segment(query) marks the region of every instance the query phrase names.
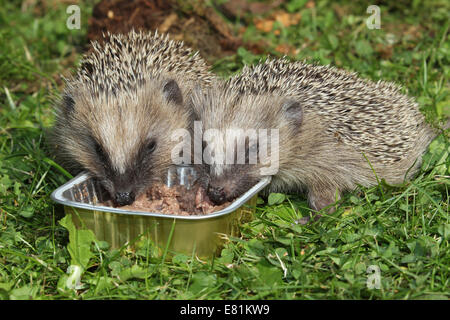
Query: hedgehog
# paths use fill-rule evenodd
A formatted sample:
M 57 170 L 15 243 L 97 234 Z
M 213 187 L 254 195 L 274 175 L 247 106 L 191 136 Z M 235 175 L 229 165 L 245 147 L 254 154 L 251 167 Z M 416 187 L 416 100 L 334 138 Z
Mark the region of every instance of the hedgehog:
M 209 180 L 207 191 L 209 198 L 217 204 L 234 199 L 259 181 L 262 175 L 272 175 L 272 180 L 265 192 L 306 193 L 309 205 L 316 213 L 326 207 L 329 212 L 335 211 L 333 205 L 341 196 L 343 192 L 352 191 L 359 186 L 372 186 L 382 179 L 391 184 L 397 184 L 411 178 L 420 166 L 420 159 L 430 141 L 437 135 L 428 124 L 413 99 L 401 93 L 401 88 L 395 84 L 381 81 L 375 82 L 360 78 L 357 74 L 332 67 L 309 64 L 301 61 L 291 62 L 284 58 L 267 60 L 251 67 L 244 67 L 242 73 L 234 76 L 225 81 L 215 81 L 207 90 L 195 90 L 188 102 L 193 110 L 204 138 L 203 161 L 200 167 Z M 217 154 L 225 154 L 230 149 L 231 161 L 223 161 Z M 239 140 L 242 146 L 241 162 L 237 161 L 239 148 L 234 148 Z M 250 132 L 260 134 L 266 139 L 255 139 Z M 275 170 L 263 171 L 273 161 Z M 234 135 L 232 140 L 224 139 L 231 131 Z M 250 162 L 252 154 L 257 156 L 257 161 Z M 270 157 L 273 150 L 278 152 L 277 157 Z M 207 130 L 214 131 L 206 137 Z M 224 141 L 230 141 L 236 144 L 230 145 Z
M 163 179 L 171 164 L 171 152 L 177 142 L 171 140 L 171 132 L 181 128 L 189 128 L 192 118 L 191 111 L 185 108 L 183 102 L 195 86 L 200 88 L 207 87 L 214 77 L 207 65 L 198 53 L 187 47 L 180 41 L 170 40 L 168 35 L 155 33 L 137 32 L 133 31 L 127 34 L 104 34 L 103 44 L 92 42 L 92 50 L 81 59 L 80 66 L 75 76 L 65 80 L 66 86 L 56 104 L 55 124 L 51 134 L 51 141 L 56 157 L 71 171 L 85 170 L 100 183 L 108 193 L 116 206 L 128 205 L 154 182 Z

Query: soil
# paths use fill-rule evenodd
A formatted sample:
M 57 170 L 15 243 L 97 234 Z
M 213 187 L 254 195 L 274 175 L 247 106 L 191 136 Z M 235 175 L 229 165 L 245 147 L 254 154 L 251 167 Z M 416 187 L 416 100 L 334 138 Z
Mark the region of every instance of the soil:
M 136 211 L 157 212 L 166 214 L 170 214 L 186 216 L 193 215 L 204 215 L 221 210 L 228 206 L 230 202 L 217 206 L 212 203 L 207 196 L 204 188 L 198 184 L 194 185 L 189 191 L 183 186 L 178 185 L 170 188 L 161 183 L 157 183 L 150 188 L 147 192 L 138 197 L 132 205 L 122 206 L 120 209 Z
M 265 52 L 264 45 L 256 43 L 244 43 L 240 35 L 236 35 L 223 18 L 211 7 L 206 6 L 202 1 L 152 0 L 102 0 L 94 7 L 92 16 L 89 20 L 88 40 L 102 40 L 102 34 L 107 32 L 114 33 L 126 33 L 132 29 L 139 30 L 157 31 L 168 34 L 173 40 L 182 40 L 187 46 L 199 51 L 202 57 L 210 63 L 229 55 L 234 54 L 238 47 L 243 46 L 256 54 Z M 227 16 L 232 9 L 229 5 L 226 10 Z M 221 5 L 218 10 L 223 9 Z M 241 10 L 248 10 L 247 7 Z

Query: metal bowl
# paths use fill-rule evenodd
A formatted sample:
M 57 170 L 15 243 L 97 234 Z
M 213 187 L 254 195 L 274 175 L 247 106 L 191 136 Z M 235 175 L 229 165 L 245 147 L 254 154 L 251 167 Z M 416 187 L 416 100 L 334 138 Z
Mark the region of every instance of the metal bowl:
M 63 205 L 66 213 L 72 213 L 74 224 L 78 227 L 82 226 L 92 230 L 98 239 L 106 241 L 114 248 L 118 248 L 128 243 L 132 243 L 142 235 L 147 236 L 159 247 L 160 255 L 165 251 L 189 254 L 195 253 L 198 257 L 210 257 L 219 252 L 223 243 L 223 235 L 239 236 L 239 224 L 252 220 L 255 209 L 258 192 L 270 183 L 272 177 L 268 176 L 262 179 L 248 191 L 235 200 L 227 207 L 219 211 L 205 215 L 180 216 L 153 212 L 131 211 L 98 204 L 110 201 L 108 194 L 95 179 L 91 178 L 87 173 L 81 173 L 54 191 L 51 195 L 52 200 Z M 167 183 L 169 186 L 174 184 L 174 175 L 180 185 L 189 181 L 182 172 L 193 173 L 189 170 L 177 167 L 175 176 L 173 171 L 169 171 Z

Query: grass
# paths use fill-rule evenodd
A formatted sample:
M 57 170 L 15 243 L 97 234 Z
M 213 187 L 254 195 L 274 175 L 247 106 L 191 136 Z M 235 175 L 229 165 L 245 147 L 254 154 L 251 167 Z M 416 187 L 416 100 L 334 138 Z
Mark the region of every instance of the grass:
M 46 146 L 46 131 L 52 125 L 51 93 L 62 88 L 61 74 L 68 75 L 75 66 L 83 47 L 91 4 L 84 2 L 80 5 L 82 16 L 81 30 L 70 30 L 65 27 L 66 4 L 48 1 L 38 2 L 0 1 L 0 298 L 7 299 L 371 299 L 449 299 L 450 252 L 449 189 L 450 163 L 448 138 L 443 136 L 434 142 L 424 160 L 423 170 L 414 180 L 399 186 L 390 186 L 381 181 L 378 186 L 360 189 L 343 197 L 335 213 L 323 216 L 319 222 L 308 226 L 295 225 L 293 221 L 310 213 L 304 198 L 296 195 L 272 195 L 266 202 L 260 198 L 255 220 L 242 226 L 241 238 L 230 238 L 220 256 L 211 261 L 201 261 L 192 256 L 178 254 L 164 262 L 156 256 L 152 243 L 143 241 L 138 249 L 109 250 L 107 243 L 97 242 L 80 253 L 84 268 L 80 282 L 74 290 L 67 287 L 67 270 L 77 256 L 73 251 L 74 240 L 59 222 L 64 215 L 61 207 L 50 201 L 50 193 L 69 178 L 65 170 L 55 163 Z M 302 0 L 290 0 L 280 7 L 289 13 L 301 13 L 299 25 L 284 27 L 276 21 L 271 32 L 260 30 L 250 15 L 240 19 L 249 23 L 244 32 L 244 39 L 266 41 L 269 54 L 280 56 L 286 51 L 289 57 L 333 65 L 360 73 L 363 77 L 393 81 L 402 84 L 406 93 L 415 98 L 431 123 L 449 114 L 450 94 L 448 79 L 450 74 L 449 7 L 446 0 L 385 3 L 381 7 L 381 30 L 369 30 L 365 25 L 367 3 L 315 1 L 313 6 Z M 265 55 L 256 55 L 240 47 L 236 54 L 214 62 L 214 71 L 225 76 L 239 71 L 244 64 L 256 62 Z M 381 289 L 368 289 L 369 266 L 378 266 L 381 277 Z M 77 235 L 90 243 L 89 234 Z M 240 21 L 230 21 L 237 31 Z

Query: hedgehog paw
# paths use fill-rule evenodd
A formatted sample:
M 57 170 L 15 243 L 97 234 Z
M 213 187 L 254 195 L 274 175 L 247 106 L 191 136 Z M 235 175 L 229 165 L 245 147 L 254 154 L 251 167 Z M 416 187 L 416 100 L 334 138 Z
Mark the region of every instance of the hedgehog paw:
M 329 213 L 333 213 L 335 211 L 335 207 L 331 205 L 340 199 L 340 194 L 337 194 L 337 198 L 336 196 L 336 192 L 331 189 L 327 192 L 322 191 L 320 192 L 309 191 L 308 196 L 308 202 L 310 206 L 313 210 L 318 211 L 322 210 L 324 208 L 329 207 L 327 212 Z

